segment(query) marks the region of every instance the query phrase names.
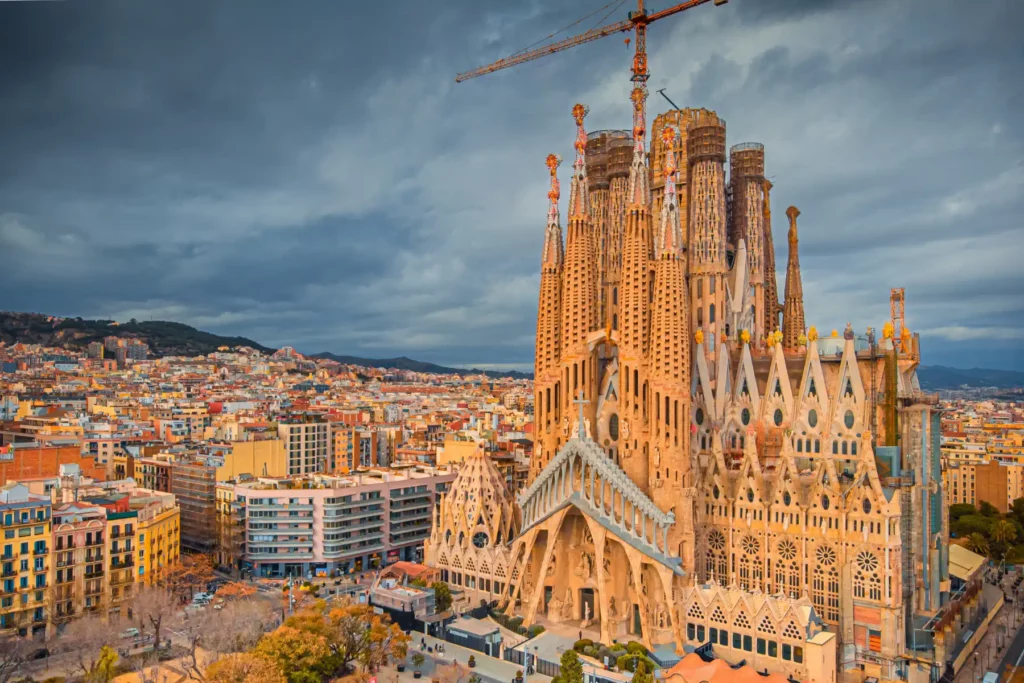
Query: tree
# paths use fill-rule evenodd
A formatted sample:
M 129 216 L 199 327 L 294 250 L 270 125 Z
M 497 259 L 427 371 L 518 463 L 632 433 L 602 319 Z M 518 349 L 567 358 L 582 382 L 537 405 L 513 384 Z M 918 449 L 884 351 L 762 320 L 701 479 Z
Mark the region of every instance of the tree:
M 452 595 L 449 587 L 447 583 L 441 581 L 433 583 L 432 587 L 435 595 L 435 612 L 440 613 L 446 611 L 451 608 L 452 600 Z
M 1003 544 L 1010 544 L 1017 539 L 1017 530 L 1013 523 L 1005 519 L 994 522 L 991 532 L 991 537 L 993 541 Z
M 271 609 L 263 603 L 248 601 L 227 604 L 223 610 L 205 610 L 187 615 L 176 628 L 178 636 L 185 641 L 185 652 L 180 661 L 183 668 L 194 678 L 201 681 L 206 679 L 206 672 L 215 660 L 224 654 L 244 652 L 253 648 L 259 643 L 272 619 Z
M 1024 497 L 1015 499 L 1012 503 L 1009 514 L 1017 521 L 1022 524 L 1024 524 Z
M 986 536 L 990 533 L 993 523 L 993 519 L 977 514 L 972 515 L 965 515 L 955 522 L 951 524 L 951 531 L 962 537 L 966 537 L 974 533 L 979 533 Z
M 99 656 L 94 671 L 87 678 L 95 683 L 108 683 L 114 678 L 119 657 L 118 653 L 110 645 L 104 645 L 100 650 Z
M 38 644 L 28 638 L 10 637 L 3 637 L 0 641 L 0 683 L 6 683 L 20 676 L 22 667 L 27 663 L 34 650 L 38 649 Z
M 206 585 L 215 578 L 212 556 L 205 554 L 182 555 L 179 562 L 167 568 L 160 582 L 162 586 L 166 588 L 183 601 L 192 598 L 197 589 L 205 589 Z
M 980 555 L 987 556 L 989 551 L 989 544 L 987 539 L 980 533 L 972 533 L 966 538 L 965 546 L 967 549 Z
M 231 582 L 224 585 L 217 591 L 217 595 L 227 600 L 244 599 L 248 598 L 254 595 L 258 592 L 255 586 L 249 583 L 241 582 Z
M 325 638 L 319 635 L 301 631 L 292 627 L 285 625 L 264 636 L 254 650 L 254 654 L 266 657 L 275 663 L 290 683 L 306 683 L 313 680 L 319 681 L 321 677 L 332 673 L 324 667 L 331 654 Z
M 234 653 L 221 658 L 211 664 L 206 672 L 206 679 L 208 683 L 286 683 L 287 680 L 275 662 L 268 658 L 252 653 Z
M 436 673 L 442 683 L 463 683 L 467 681 L 469 673 L 468 668 L 453 661 L 450 665 L 439 668 Z
M 369 624 L 367 644 L 360 654 L 360 660 L 366 672 L 374 672 L 386 664 L 393 656 L 396 660 L 405 659 L 410 639 L 397 624 L 391 623 L 389 619 L 375 615 Z
M 69 667 L 73 673 L 91 682 L 102 679 L 104 667 L 109 656 L 110 646 L 115 644 L 117 639 L 114 629 L 98 616 L 90 615 L 69 623 L 62 637 L 56 641 L 57 651 L 70 653 Z
M 949 507 L 949 514 L 950 522 L 955 522 L 964 516 L 977 514 L 977 510 L 974 505 L 965 503 L 963 504 L 954 504 Z
M 163 629 L 166 624 L 178 616 L 179 610 L 175 596 L 166 589 L 159 586 L 146 586 L 136 593 L 130 605 L 129 612 L 133 621 L 137 624 L 140 632 L 148 632 L 153 634 L 155 648 L 159 649 L 162 642 Z
M 648 672 L 647 663 L 643 660 L 639 660 L 637 664 L 630 683 L 652 683 L 653 679 L 653 675 Z
M 583 672 L 582 663 L 577 652 L 573 649 L 568 649 L 562 655 L 560 661 L 560 677 L 564 683 L 583 683 Z
M 990 518 L 997 518 L 1000 514 L 998 509 L 992 504 L 987 501 L 982 501 L 979 507 L 979 511 L 982 516 Z
M 413 665 L 415 669 L 419 669 L 423 665 L 425 661 L 425 657 L 421 652 L 417 652 L 413 654 L 411 659 Z

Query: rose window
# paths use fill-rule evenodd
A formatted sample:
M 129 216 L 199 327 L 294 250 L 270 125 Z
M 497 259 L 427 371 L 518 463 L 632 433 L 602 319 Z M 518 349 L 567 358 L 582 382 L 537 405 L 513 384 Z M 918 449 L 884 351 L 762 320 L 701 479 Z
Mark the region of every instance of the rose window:
M 825 546 L 821 546 L 816 549 L 816 558 L 820 565 L 830 566 L 835 564 L 836 560 L 836 553 L 831 547 Z
M 708 545 L 715 550 L 722 550 L 725 545 L 725 539 L 722 533 L 716 530 L 710 533 L 708 537 Z
M 877 558 L 875 555 L 867 551 L 862 551 L 857 555 L 856 564 L 860 570 L 866 573 L 870 573 L 876 571 L 879 565 Z
M 785 560 L 793 560 L 797 554 L 797 549 L 794 543 L 788 540 L 784 540 L 779 543 L 778 550 L 780 556 Z
M 748 535 L 742 539 L 741 544 L 745 553 L 753 555 L 759 553 L 759 543 L 757 539 L 752 536 Z

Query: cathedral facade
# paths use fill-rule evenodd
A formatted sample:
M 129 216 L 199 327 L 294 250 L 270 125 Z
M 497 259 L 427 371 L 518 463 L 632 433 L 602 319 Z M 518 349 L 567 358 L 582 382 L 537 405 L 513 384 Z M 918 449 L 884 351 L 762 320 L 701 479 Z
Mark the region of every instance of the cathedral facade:
M 633 89 L 633 130 L 585 133 L 583 106 L 573 108 L 577 131 L 564 239 L 559 209 L 558 157 L 548 157 L 551 186 L 542 254 L 535 365 L 535 444 L 529 483 L 520 496 L 521 528 L 507 550 L 505 608 L 531 622 L 568 622 L 599 632 L 601 641 L 637 639 L 652 649 L 706 645 L 711 629 L 697 628 L 686 597 L 716 586 L 750 595 L 775 613 L 797 600 L 837 639 L 837 667 L 845 679 L 937 680 L 954 643 L 960 618 L 950 597 L 947 524 L 939 463 L 939 424 L 934 400 L 918 387 L 919 339 L 894 319 L 881 333 L 833 330 L 821 335 L 804 320 L 796 207 L 786 210 L 788 258 L 781 301 L 777 287 L 770 193 L 763 145 L 748 142 L 726 149 L 726 121 L 704 109 L 673 110 L 654 118 L 651 148 L 646 147 L 646 90 Z M 740 623 L 716 624 L 716 631 L 739 634 L 739 652 L 762 637 L 753 614 Z M 761 651 L 748 653 L 767 669 L 787 671 L 781 657 L 775 667 Z

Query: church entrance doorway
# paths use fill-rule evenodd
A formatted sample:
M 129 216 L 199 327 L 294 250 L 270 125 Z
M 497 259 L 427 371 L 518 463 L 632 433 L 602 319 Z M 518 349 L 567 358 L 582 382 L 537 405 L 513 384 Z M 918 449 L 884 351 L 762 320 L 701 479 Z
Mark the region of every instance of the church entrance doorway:
M 633 606 L 632 633 L 638 636 L 643 636 L 642 629 L 640 605 L 634 604 Z
M 593 588 L 580 588 L 579 593 L 580 612 L 579 617 L 582 620 L 589 620 L 593 621 L 596 617 L 595 593 Z
M 543 611 L 546 615 L 548 612 L 548 605 L 552 598 L 553 592 L 553 586 L 545 586 L 544 588 L 543 607 Z

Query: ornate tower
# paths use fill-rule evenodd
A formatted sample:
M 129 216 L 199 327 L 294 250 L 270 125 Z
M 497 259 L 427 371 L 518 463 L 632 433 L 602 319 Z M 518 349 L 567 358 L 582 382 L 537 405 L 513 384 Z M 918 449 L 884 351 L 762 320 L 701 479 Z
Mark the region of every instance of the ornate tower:
M 597 241 L 597 256 L 599 265 L 601 310 L 600 315 L 600 328 L 605 329 L 619 329 L 619 290 L 622 266 L 622 244 L 626 212 L 628 179 L 632 155 L 632 140 L 629 132 L 620 130 L 605 130 L 588 134 L 587 153 L 588 178 L 591 191 L 591 218 L 599 217 L 600 221 L 592 223 Z M 601 202 L 605 206 L 598 211 Z M 597 176 L 591 175 L 591 168 Z
M 787 350 L 796 350 L 799 346 L 799 338 L 805 331 L 804 309 L 798 247 L 797 218 L 801 213 L 795 206 L 791 206 L 785 211 L 790 223 L 788 237 L 789 253 L 785 287 L 785 298 L 783 314 L 783 348 Z
M 713 361 L 717 353 L 717 344 L 724 329 L 725 279 L 727 271 L 726 254 L 726 205 L 724 173 L 725 149 L 725 124 L 714 112 L 702 111 L 687 132 L 687 149 L 689 169 L 689 183 L 690 234 L 688 244 L 688 260 L 690 280 L 691 328 L 703 330 L 708 360 Z
M 689 309 L 685 274 L 686 270 L 681 215 L 675 181 L 677 170 L 673 148 L 676 136 L 674 128 L 665 127 L 662 132 L 664 146 L 662 206 L 655 241 L 655 266 L 649 371 L 652 401 L 650 426 L 649 483 L 655 504 L 664 511 L 676 509 L 676 522 L 672 531 L 672 544 L 680 550 L 684 569 L 692 570 L 693 532 L 693 498 L 691 484 L 689 435 L 690 405 L 690 356 Z
M 608 245 L 609 213 L 608 145 L 608 138 L 605 131 L 588 134 L 585 151 L 586 173 L 588 182 L 589 214 L 591 228 L 595 242 L 595 250 L 598 279 L 599 319 L 603 327 L 605 319 L 609 317 L 610 302 L 608 298 L 609 293 L 605 285 L 608 277 L 606 260 L 602 257 Z
M 764 334 L 777 331 L 779 327 L 779 316 L 781 307 L 779 302 L 775 258 L 775 254 L 771 222 L 770 191 L 774 185 L 765 178 L 763 185 L 763 192 L 764 262 L 764 271 L 765 275 L 764 296 L 765 302 L 763 311 L 764 321 L 763 326 Z
M 562 346 L 561 333 L 561 286 L 563 263 L 562 235 L 558 205 L 560 193 L 557 169 L 562 160 L 556 155 L 551 153 L 545 161 L 550 173 L 549 208 L 542 257 L 535 354 L 535 421 L 540 447 L 531 460 L 530 480 L 554 455 L 559 442 L 561 411 L 559 372 Z
M 764 199 L 763 195 L 764 173 L 764 146 L 758 143 L 741 143 L 730 148 L 730 182 L 732 189 L 732 211 L 733 233 L 736 245 L 745 239 L 747 270 L 747 280 L 753 291 L 752 304 L 754 308 L 753 319 L 755 328 L 750 331 L 752 338 L 757 339 L 765 334 L 764 319 L 765 296 L 764 292 L 765 272 L 764 245 Z M 741 292 L 733 292 L 733 296 L 741 296 Z M 734 330 L 733 336 L 739 334 L 739 330 Z
M 634 482 L 646 490 L 648 467 L 646 429 L 648 411 L 646 362 L 648 343 L 651 276 L 650 270 L 651 232 L 649 177 L 645 157 L 645 103 L 647 94 L 645 88 L 638 86 L 633 89 L 631 97 L 634 109 L 633 154 L 629 177 L 625 231 L 623 241 L 621 288 L 619 361 L 621 369 L 620 391 L 622 467 Z
M 589 403 L 586 418 L 593 420 L 593 406 L 596 395 L 596 369 L 588 343 L 588 337 L 599 326 L 598 277 L 595 241 L 589 215 L 589 199 L 586 164 L 586 137 L 583 122 L 587 109 L 578 103 L 572 110 L 577 126 L 576 155 L 570 189 L 569 216 L 562 284 L 562 378 L 565 387 L 562 393 L 563 425 L 563 436 L 568 436 L 568 422 L 576 416 L 571 403 L 581 391 Z

